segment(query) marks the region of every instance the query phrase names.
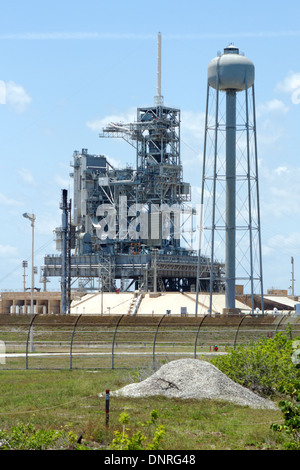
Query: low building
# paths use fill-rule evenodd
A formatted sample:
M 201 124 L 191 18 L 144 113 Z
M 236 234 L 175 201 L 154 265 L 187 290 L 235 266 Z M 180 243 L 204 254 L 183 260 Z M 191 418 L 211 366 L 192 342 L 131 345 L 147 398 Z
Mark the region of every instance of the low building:
M 31 291 L 15 292 L 7 291 L 0 293 L 0 314 L 27 314 L 31 313 Z M 61 292 L 55 292 L 41 291 L 39 292 L 34 292 L 34 313 L 43 314 L 61 314 Z M 71 295 L 72 299 L 80 298 L 80 294 L 74 291 Z

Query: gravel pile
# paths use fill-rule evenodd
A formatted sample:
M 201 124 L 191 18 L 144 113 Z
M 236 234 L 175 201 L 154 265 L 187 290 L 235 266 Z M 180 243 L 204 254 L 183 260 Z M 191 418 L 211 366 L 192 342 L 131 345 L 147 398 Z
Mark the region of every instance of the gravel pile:
M 116 396 L 139 397 L 162 395 L 171 398 L 179 398 L 210 399 L 225 400 L 240 405 L 258 409 L 277 409 L 277 406 L 270 400 L 262 398 L 244 387 L 234 382 L 213 365 L 209 362 L 195 359 L 184 359 L 173 361 L 164 365 L 156 372 L 142 382 L 130 384 L 113 393 Z

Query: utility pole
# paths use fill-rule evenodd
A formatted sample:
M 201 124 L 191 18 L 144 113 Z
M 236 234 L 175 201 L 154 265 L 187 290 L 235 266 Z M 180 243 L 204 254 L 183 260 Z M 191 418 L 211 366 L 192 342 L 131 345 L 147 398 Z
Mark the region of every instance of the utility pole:
M 71 202 L 68 202 L 67 197 L 67 190 L 63 188 L 62 193 L 62 202 L 60 206 L 62 210 L 62 269 L 61 292 L 61 304 L 62 314 L 70 313 L 69 308 L 70 310 L 70 254 L 71 244 L 70 223 L 69 218 L 71 210 Z
M 22 266 L 24 270 L 23 275 L 23 288 L 25 294 L 26 291 L 26 268 L 28 267 L 28 263 L 25 259 L 22 263 Z
M 292 276 L 291 283 L 292 281 L 291 288 L 291 295 L 294 296 L 294 281 L 295 283 L 294 274 L 294 259 L 295 258 L 291 257 L 292 273 L 291 271 Z
M 31 274 L 31 307 L 30 312 L 32 316 L 34 313 L 34 301 L 33 297 L 34 293 L 34 225 L 36 218 L 34 214 L 24 213 L 23 216 L 31 221 L 32 233 L 32 255 Z
M 24 213 L 22 217 L 29 219 L 31 223 L 32 231 L 32 251 L 31 278 L 31 305 L 30 312 L 33 317 L 34 313 L 34 277 L 35 273 L 34 260 L 34 225 L 36 218 L 35 214 Z M 30 328 L 30 352 L 34 351 L 33 350 L 33 324 Z

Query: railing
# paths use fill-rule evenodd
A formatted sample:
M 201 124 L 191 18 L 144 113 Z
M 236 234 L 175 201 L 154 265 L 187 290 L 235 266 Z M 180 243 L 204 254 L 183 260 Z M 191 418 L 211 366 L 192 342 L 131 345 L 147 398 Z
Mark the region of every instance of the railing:
M 272 338 L 278 332 L 287 332 L 294 338 L 300 336 L 300 317 L 288 315 L 240 316 L 216 316 L 182 317 L 165 314 L 161 316 L 101 315 L 0 315 L 0 341 L 5 347 L 1 349 L 0 369 L 86 369 L 155 367 L 161 362 L 186 357 L 199 358 L 216 354 L 226 354 L 228 350 L 236 348 L 238 344 L 246 344 L 264 337 Z

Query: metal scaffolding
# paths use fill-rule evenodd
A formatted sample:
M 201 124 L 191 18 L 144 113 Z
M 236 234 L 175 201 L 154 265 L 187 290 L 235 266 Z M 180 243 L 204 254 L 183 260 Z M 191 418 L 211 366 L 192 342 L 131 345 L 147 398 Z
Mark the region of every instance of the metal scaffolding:
M 73 281 L 79 278 L 81 288 L 85 285 L 94 288 L 93 281 L 97 278 L 102 291 L 113 291 L 118 288 L 122 290 L 132 288 L 142 291 L 195 291 L 196 281 L 199 277 L 200 286 L 206 290 L 209 283 L 200 279 L 208 276 L 206 268 L 207 262 L 202 256 L 198 260 L 197 253 L 187 239 L 189 234 L 183 227 L 183 213 L 193 219 L 196 214 L 188 205 L 191 201 L 191 188 L 189 183 L 184 182 L 180 151 L 180 109 L 165 106 L 161 94 L 161 38 L 159 33 L 158 42 L 157 92 L 154 106 L 138 108 L 136 122 L 124 123 L 109 123 L 98 136 L 102 138 L 122 138 L 136 150 L 135 167 L 114 168 L 105 156 L 89 154 L 87 148 L 73 153 L 72 172 L 74 191 L 72 204 L 73 208 L 72 220 L 68 228 L 74 232 L 74 243 L 70 257 L 70 275 Z M 63 256 L 47 255 L 45 259 L 43 269 L 44 276 L 65 276 Z M 56 228 L 57 248 L 60 249 L 64 232 L 61 228 Z M 215 261 L 214 266 L 216 278 L 220 276 L 223 266 Z M 194 229 L 192 222 L 190 232 L 192 238 Z M 202 266 L 197 271 L 197 260 Z

